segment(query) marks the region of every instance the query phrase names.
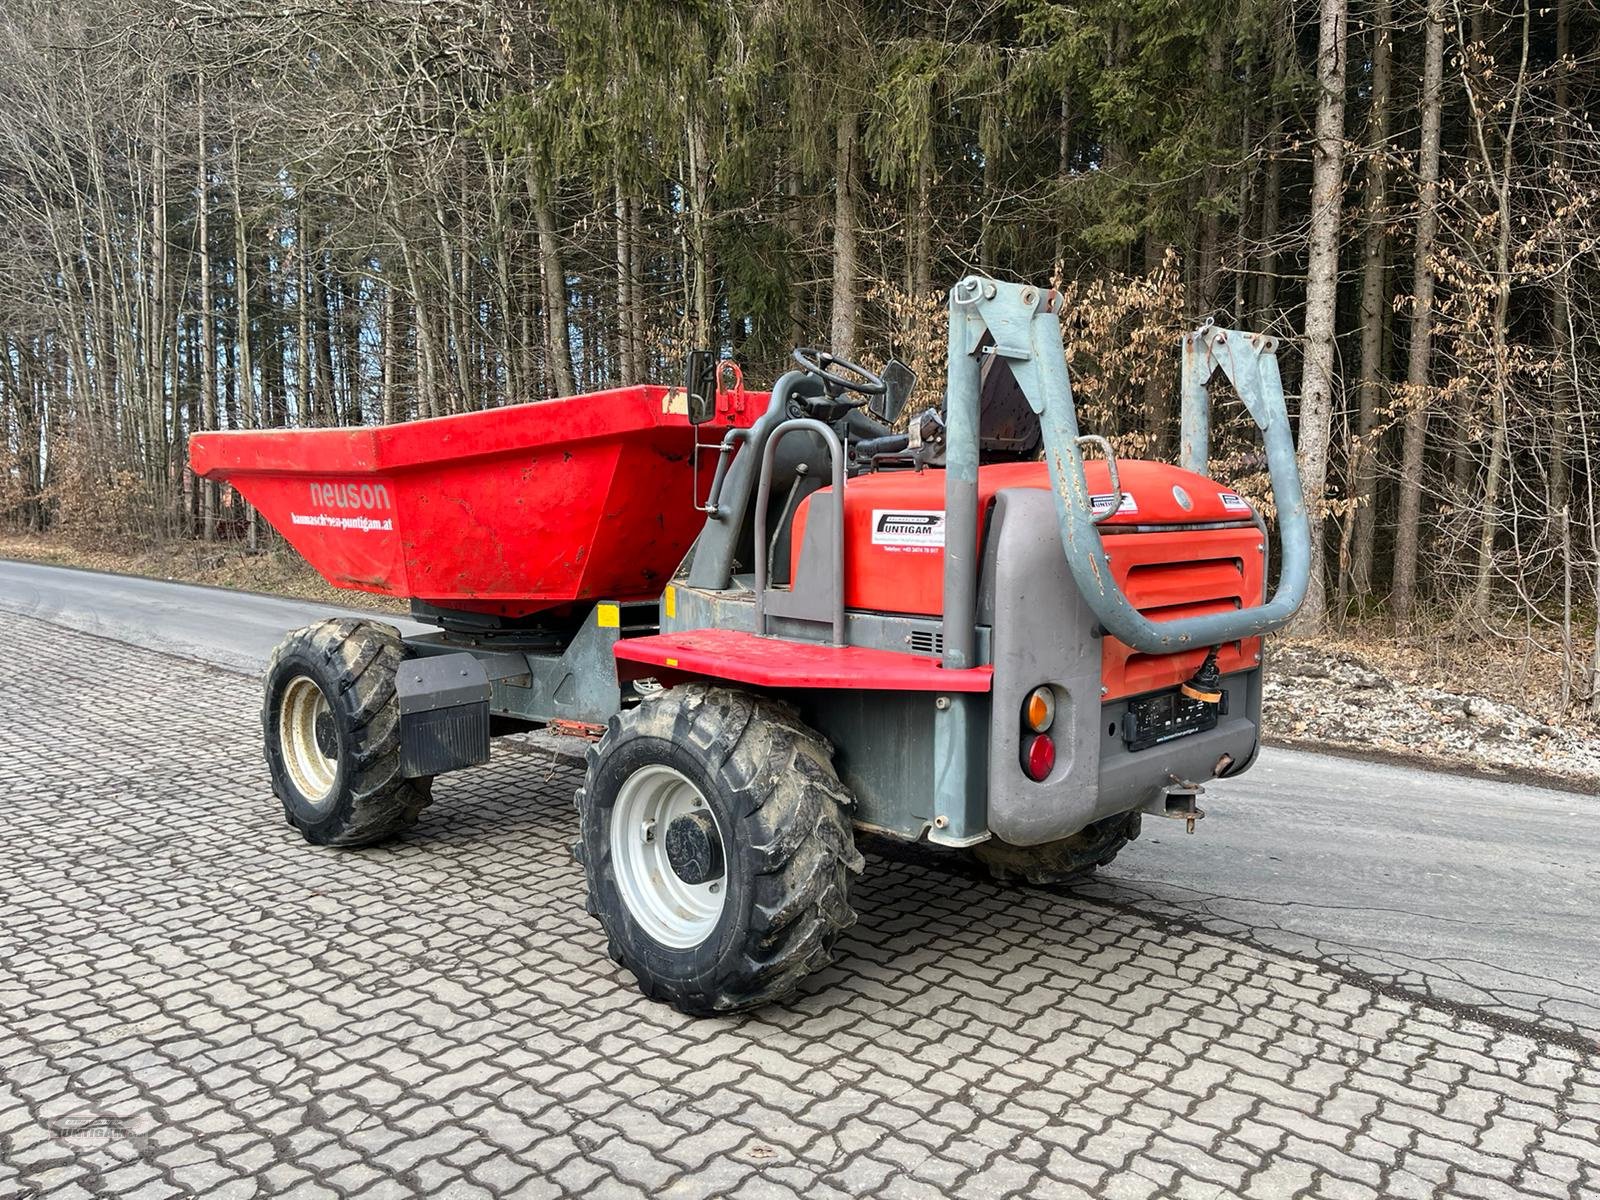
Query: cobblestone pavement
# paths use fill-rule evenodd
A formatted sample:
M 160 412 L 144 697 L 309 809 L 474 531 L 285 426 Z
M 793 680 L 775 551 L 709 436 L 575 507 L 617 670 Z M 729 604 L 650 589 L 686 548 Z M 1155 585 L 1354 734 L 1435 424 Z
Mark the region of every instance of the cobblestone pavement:
M 694 1022 L 639 997 L 583 909 L 581 874 L 571 860 L 573 770 L 539 752 L 499 752 L 490 767 L 441 779 L 419 830 L 392 847 L 355 853 L 310 848 L 283 823 L 262 782 L 253 680 L 19 618 L 1 617 L 0 750 L 6 823 L 0 863 L 0 1196 L 633 1196 L 1317 1196 L 1600 1196 L 1600 1059 L 1584 1039 L 1474 1019 L 1300 960 L 1097 901 L 1008 889 L 916 863 L 870 859 L 839 961 L 791 1004 L 749 1018 Z

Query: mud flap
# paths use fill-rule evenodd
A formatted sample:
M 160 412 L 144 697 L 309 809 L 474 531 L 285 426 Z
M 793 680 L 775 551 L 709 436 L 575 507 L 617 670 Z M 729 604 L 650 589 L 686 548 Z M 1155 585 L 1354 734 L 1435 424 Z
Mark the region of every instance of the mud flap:
M 396 682 L 400 718 L 401 774 L 408 778 L 431 776 L 488 762 L 490 755 L 490 682 L 484 665 L 473 655 L 465 652 L 412 658 L 401 665 Z

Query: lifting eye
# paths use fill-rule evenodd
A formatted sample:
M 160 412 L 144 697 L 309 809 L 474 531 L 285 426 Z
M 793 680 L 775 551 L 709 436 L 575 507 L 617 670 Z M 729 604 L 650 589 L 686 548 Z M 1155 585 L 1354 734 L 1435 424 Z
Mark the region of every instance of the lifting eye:
M 1056 703 L 1053 689 L 1047 685 L 1035 688 L 1028 696 L 1023 707 L 1023 719 L 1028 729 L 1035 733 L 1043 733 L 1049 729 L 1054 720 Z

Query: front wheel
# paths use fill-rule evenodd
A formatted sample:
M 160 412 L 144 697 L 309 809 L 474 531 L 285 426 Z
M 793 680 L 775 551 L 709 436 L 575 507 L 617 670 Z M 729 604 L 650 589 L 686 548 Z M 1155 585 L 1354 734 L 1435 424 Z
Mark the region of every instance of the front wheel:
M 856 919 L 848 903 L 849 878 L 864 867 L 847 817 L 851 799 L 832 766 L 829 746 L 786 706 L 737 690 L 690 683 L 651 697 L 611 720 L 599 745 L 590 750 L 584 787 L 577 793 L 581 837 L 575 851 L 586 868 L 590 908 L 607 931 L 611 957 L 634 973 L 644 994 L 694 1015 L 740 1011 L 784 998 L 810 973 L 829 962 L 836 938 Z
M 265 753 L 274 790 L 290 824 L 316 845 L 357 846 L 375 844 L 413 825 L 431 798 L 431 778 L 402 777 L 396 674 L 405 656 L 405 646 L 394 626 L 361 619 L 329 619 L 290 633 L 275 650 L 268 668 L 262 717 Z

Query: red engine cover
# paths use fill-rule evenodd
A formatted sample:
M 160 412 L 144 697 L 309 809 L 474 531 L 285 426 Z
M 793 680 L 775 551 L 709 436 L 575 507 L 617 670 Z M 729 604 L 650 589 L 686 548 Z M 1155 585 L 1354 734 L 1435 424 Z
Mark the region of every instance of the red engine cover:
M 1119 461 L 1122 508 L 1102 523 L 1114 575 L 1132 603 L 1153 620 L 1165 620 L 1263 602 L 1265 554 L 1247 502 L 1216 481 L 1163 462 Z M 942 613 L 945 478 L 943 470 L 879 473 L 851 479 L 845 488 L 846 606 L 860 610 L 934 616 Z M 1186 679 L 1204 658 L 1204 649 L 1169 655 L 1144 655 L 1108 637 L 1103 647 L 1103 679 L 1109 699 L 1167 687 Z M 979 474 L 980 544 L 995 492 L 1010 488 L 1051 488 L 1047 464 L 1032 462 L 981 467 Z M 1259 638 L 1224 647 L 1218 662 L 1224 672 L 1253 666 L 1260 649 Z M 1109 473 L 1103 461 L 1085 463 L 1086 478 L 1093 495 L 1111 505 Z M 797 577 L 810 496 L 796 509 L 790 578 Z

